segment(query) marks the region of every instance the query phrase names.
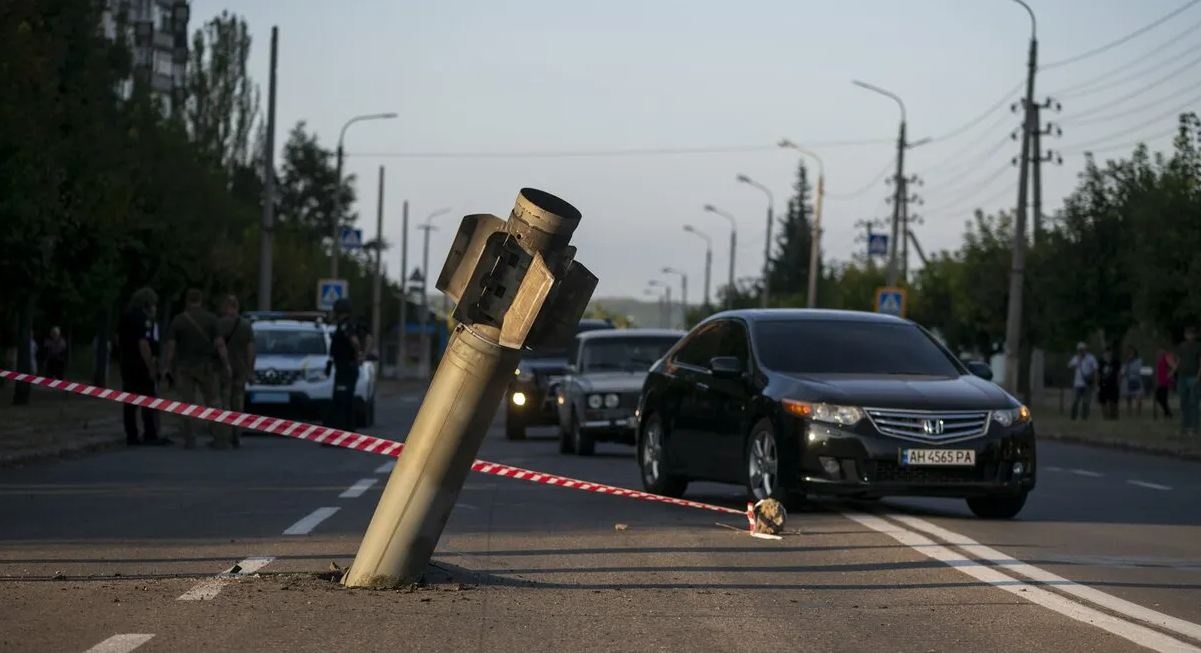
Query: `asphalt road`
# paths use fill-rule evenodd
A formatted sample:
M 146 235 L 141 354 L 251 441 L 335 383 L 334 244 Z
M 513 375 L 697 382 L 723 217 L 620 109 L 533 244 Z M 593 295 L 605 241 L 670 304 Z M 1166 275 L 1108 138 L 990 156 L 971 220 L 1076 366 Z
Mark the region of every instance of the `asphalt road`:
M 736 517 L 479 475 L 471 476 L 435 557 L 427 587 L 401 591 L 346 590 L 330 580 L 332 565 L 350 564 L 388 473 L 385 458 L 273 437 L 249 437 L 240 451 L 133 449 L 0 471 L 0 651 L 360 650 L 848 650 L 944 651 L 967 650 L 1194 650 L 1201 647 L 1201 463 L 1048 443 L 1040 444 L 1040 484 L 1019 519 L 1009 522 L 976 521 L 958 501 L 899 500 L 868 503 L 821 502 L 790 517 L 785 539 L 765 542 L 714 524 L 745 527 Z M 481 458 L 635 488 L 638 475 L 631 448 L 601 445 L 595 458 L 560 457 L 550 429 L 513 444 L 493 427 Z M 401 437 L 417 409 L 417 397 L 393 396 L 379 405 L 377 434 Z M 738 488 L 697 484 L 687 496 L 737 507 L 743 502 Z M 220 577 L 236 563 L 242 572 Z

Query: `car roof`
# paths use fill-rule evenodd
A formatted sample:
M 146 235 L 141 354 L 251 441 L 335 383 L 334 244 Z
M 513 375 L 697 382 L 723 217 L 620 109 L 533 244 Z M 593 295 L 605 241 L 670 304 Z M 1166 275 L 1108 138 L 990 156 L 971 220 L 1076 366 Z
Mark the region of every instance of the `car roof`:
M 743 319 L 749 322 L 794 321 L 830 321 L 911 324 L 909 320 L 888 314 L 864 311 L 825 309 L 740 309 L 720 312 L 709 317 L 705 321 L 734 317 Z
M 629 329 L 611 329 L 590 331 L 578 334 L 577 337 L 582 341 L 598 339 L 605 339 L 631 337 L 665 337 L 682 338 L 687 332 L 678 330 L 647 328 L 633 328 Z
M 270 319 L 266 320 L 256 320 L 252 322 L 253 329 L 280 330 L 313 331 L 320 332 L 325 331 L 327 327 L 321 323 L 317 322 L 288 319 Z

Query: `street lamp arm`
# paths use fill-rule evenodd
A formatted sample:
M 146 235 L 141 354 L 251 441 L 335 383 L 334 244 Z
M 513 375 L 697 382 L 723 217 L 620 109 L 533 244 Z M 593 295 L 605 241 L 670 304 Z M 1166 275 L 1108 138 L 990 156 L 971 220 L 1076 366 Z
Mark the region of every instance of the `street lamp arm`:
M 906 108 L 904 103 L 900 97 L 891 92 L 877 86 L 858 80 L 852 80 L 853 84 L 886 96 L 894 100 L 900 108 L 902 116 L 902 122 L 907 122 L 906 117 Z
M 764 192 L 767 196 L 769 201 L 769 205 L 774 206 L 774 196 L 770 189 L 764 185 L 745 175 L 739 175 L 737 178 L 738 181 L 745 183 Z
M 824 175 L 824 162 L 822 158 L 813 151 L 803 147 L 788 139 L 782 139 L 778 145 L 782 148 L 792 149 L 800 153 L 813 159 L 817 164 L 819 177 Z
M 1013 0 L 1023 6 L 1030 16 L 1031 22 L 1031 40 L 1036 40 L 1037 24 L 1035 15 L 1030 6 L 1023 0 Z
M 428 215 L 425 221 L 425 225 L 427 226 L 431 225 L 433 219 L 438 216 L 443 215 L 450 212 L 451 208 L 442 208 L 435 211 Z
M 737 221 L 732 215 L 719 209 L 712 205 L 705 205 L 704 209 L 708 212 L 713 213 L 727 219 L 730 223 L 733 231 L 737 231 Z
M 684 231 L 691 233 L 703 239 L 707 243 L 708 248 L 712 249 L 712 240 L 710 236 L 690 225 L 684 225 Z
M 341 148 L 343 143 L 345 134 L 349 126 L 360 121 L 376 119 L 389 119 L 396 118 L 397 114 L 393 112 L 385 112 L 387 113 L 365 114 L 353 117 L 344 124 L 341 129 L 338 141 L 339 148 Z

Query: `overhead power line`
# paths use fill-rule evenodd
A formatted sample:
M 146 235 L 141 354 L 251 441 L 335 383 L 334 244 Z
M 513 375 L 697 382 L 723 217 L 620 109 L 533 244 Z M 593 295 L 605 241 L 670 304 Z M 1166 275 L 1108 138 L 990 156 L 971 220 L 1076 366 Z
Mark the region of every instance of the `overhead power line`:
M 977 125 L 990 115 L 995 111 L 1009 103 L 1017 92 L 1023 87 L 1025 81 L 1020 81 L 1006 92 L 999 100 L 979 115 L 965 123 L 943 134 L 931 138 L 930 143 L 946 140 L 953 138 Z
M 1178 133 L 1180 126 L 1176 126 L 1170 129 L 1153 134 L 1134 140 L 1105 146 L 1097 148 L 1089 148 L 1084 150 L 1080 150 L 1080 152 L 1091 154 L 1097 154 L 1122 149 L 1132 148 L 1145 143 L 1148 141 L 1154 140 Z
M 1174 10 L 1150 23 L 1113 41 L 1088 51 L 1067 58 L 1041 65 L 1039 70 L 1046 70 L 1077 62 L 1097 55 L 1119 46 L 1151 30 L 1201 2 L 1201 0 L 1190 0 Z
M 1091 108 L 1071 114 L 1062 118 L 1061 123 L 1070 123 L 1078 119 L 1104 111 L 1124 102 L 1141 96 L 1148 91 L 1170 81 L 1180 74 L 1201 63 L 1201 56 L 1199 56 L 1174 69 L 1169 73 L 1122 96 L 1104 102 Z
M 1000 199 L 1008 193 L 1012 192 L 1016 189 L 1018 182 L 1014 180 L 986 198 L 964 202 L 950 208 L 940 208 L 926 213 L 929 215 L 934 215 L 945 216 L 982 208 Z
M 896 160 L 895 155 L 881 170 L 880 172 L 873 176 L 871 180 L 861 187 L 853 191 L 845 193 L 826 192 L 825 196 L 830 199 L 839 200 L 846 200 L 855 198 L 861 196 L 882 181 L 887 174 L 893 169 Z
M 1083 82 L 1064 87 L 1050 93 L 1058 99 L 1086 96 L 1142 78 L 1162 68 L 1166 62 L 1157 62 L 1116 79 L 1109 79 L 1115 75 L 1128 70 L 1158 55 L 1169 55 L 1165 58 L 1169 64 L 1182 55 L 1195 51 L 1199 46 L 1194 43 L 1188 43 L 1182 53 L 1173 52 L 1166 49 L 1183 38 L 1201 29 L 1201 19 L 1184 31 L 1158 45 L 1143 55 Z M 1106 83 L 1097 83 L 1111 80 Z
M 523 150 L 501 151 L 457 151 L 393 152 L 352 152 L 345 155 L 362 158 L 455 159 L 520 158 L 588 158 L 644 156 L 698 155 L 752 152 L 780 151 L 778 145 L 721 145 L 669 148 L 582 149 L 578 150 Z M 877 139 L 839 140 L 805 142 L 806 147 L 822 148 L 847 147 L 885 144 L 895 142 L 890 138 Z
M 944 208 L 948 206 L 953 206 L 975 195 L 985 188 L 989 187 L 993 183 L 998 179 L 1002 178 L 1005 173 L 1012 170 L 1012 166 L 1007 162 L 1004 166 L 991 173 L 985 178 L 973 184 L 966 193 L 947 193 L 955 195 L 954 199 L 946 201 L 932 209 L 928 212 L 935 213 L 940 212 L 940 208 Z
M 1083 143 L 1067 147 L 1060 150 L 1064 153 L 1073 153 L 1087 151 L 1098 145 L 1106 145 L 1110 141 L 1124 137 L 1129 135 L 1165 119 L 1171 117 L 1177 117 L 1187 109 L 1187 107 L 1178 107 L 1148 120 L 1143 121 L 1131 128 L 1123 130 Z
M 1072 126 L 1084 126 L 1092 124 L 1103 123 L 1141 113 L 1150 110 L 1160 108 L 1167 102 L 1187 93 L 1197 92 L 1198 87 L 1190 85 L 1179 89 L 1175 92 L 1146 104 L 1116 113 L 1106 114 L 1073 122 Z M 1201 94 L 1197 94 L 1179 107 L 1181 111 L 1193 106 L 1201 101 Z

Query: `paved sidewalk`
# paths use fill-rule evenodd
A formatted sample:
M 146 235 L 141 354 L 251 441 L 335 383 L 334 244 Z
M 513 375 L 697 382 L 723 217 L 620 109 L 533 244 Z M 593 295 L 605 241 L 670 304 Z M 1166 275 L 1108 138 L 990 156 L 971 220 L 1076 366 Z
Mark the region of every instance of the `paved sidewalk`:
M 29 405 L 17 406 L 12 405 L 13 384 L 7 384 L 0 396 L 0 466 L 20 465 L 41 459 L 75 455 L 123 444 L 124 440 L 120 407 L 113 403 L 34 387 Z

